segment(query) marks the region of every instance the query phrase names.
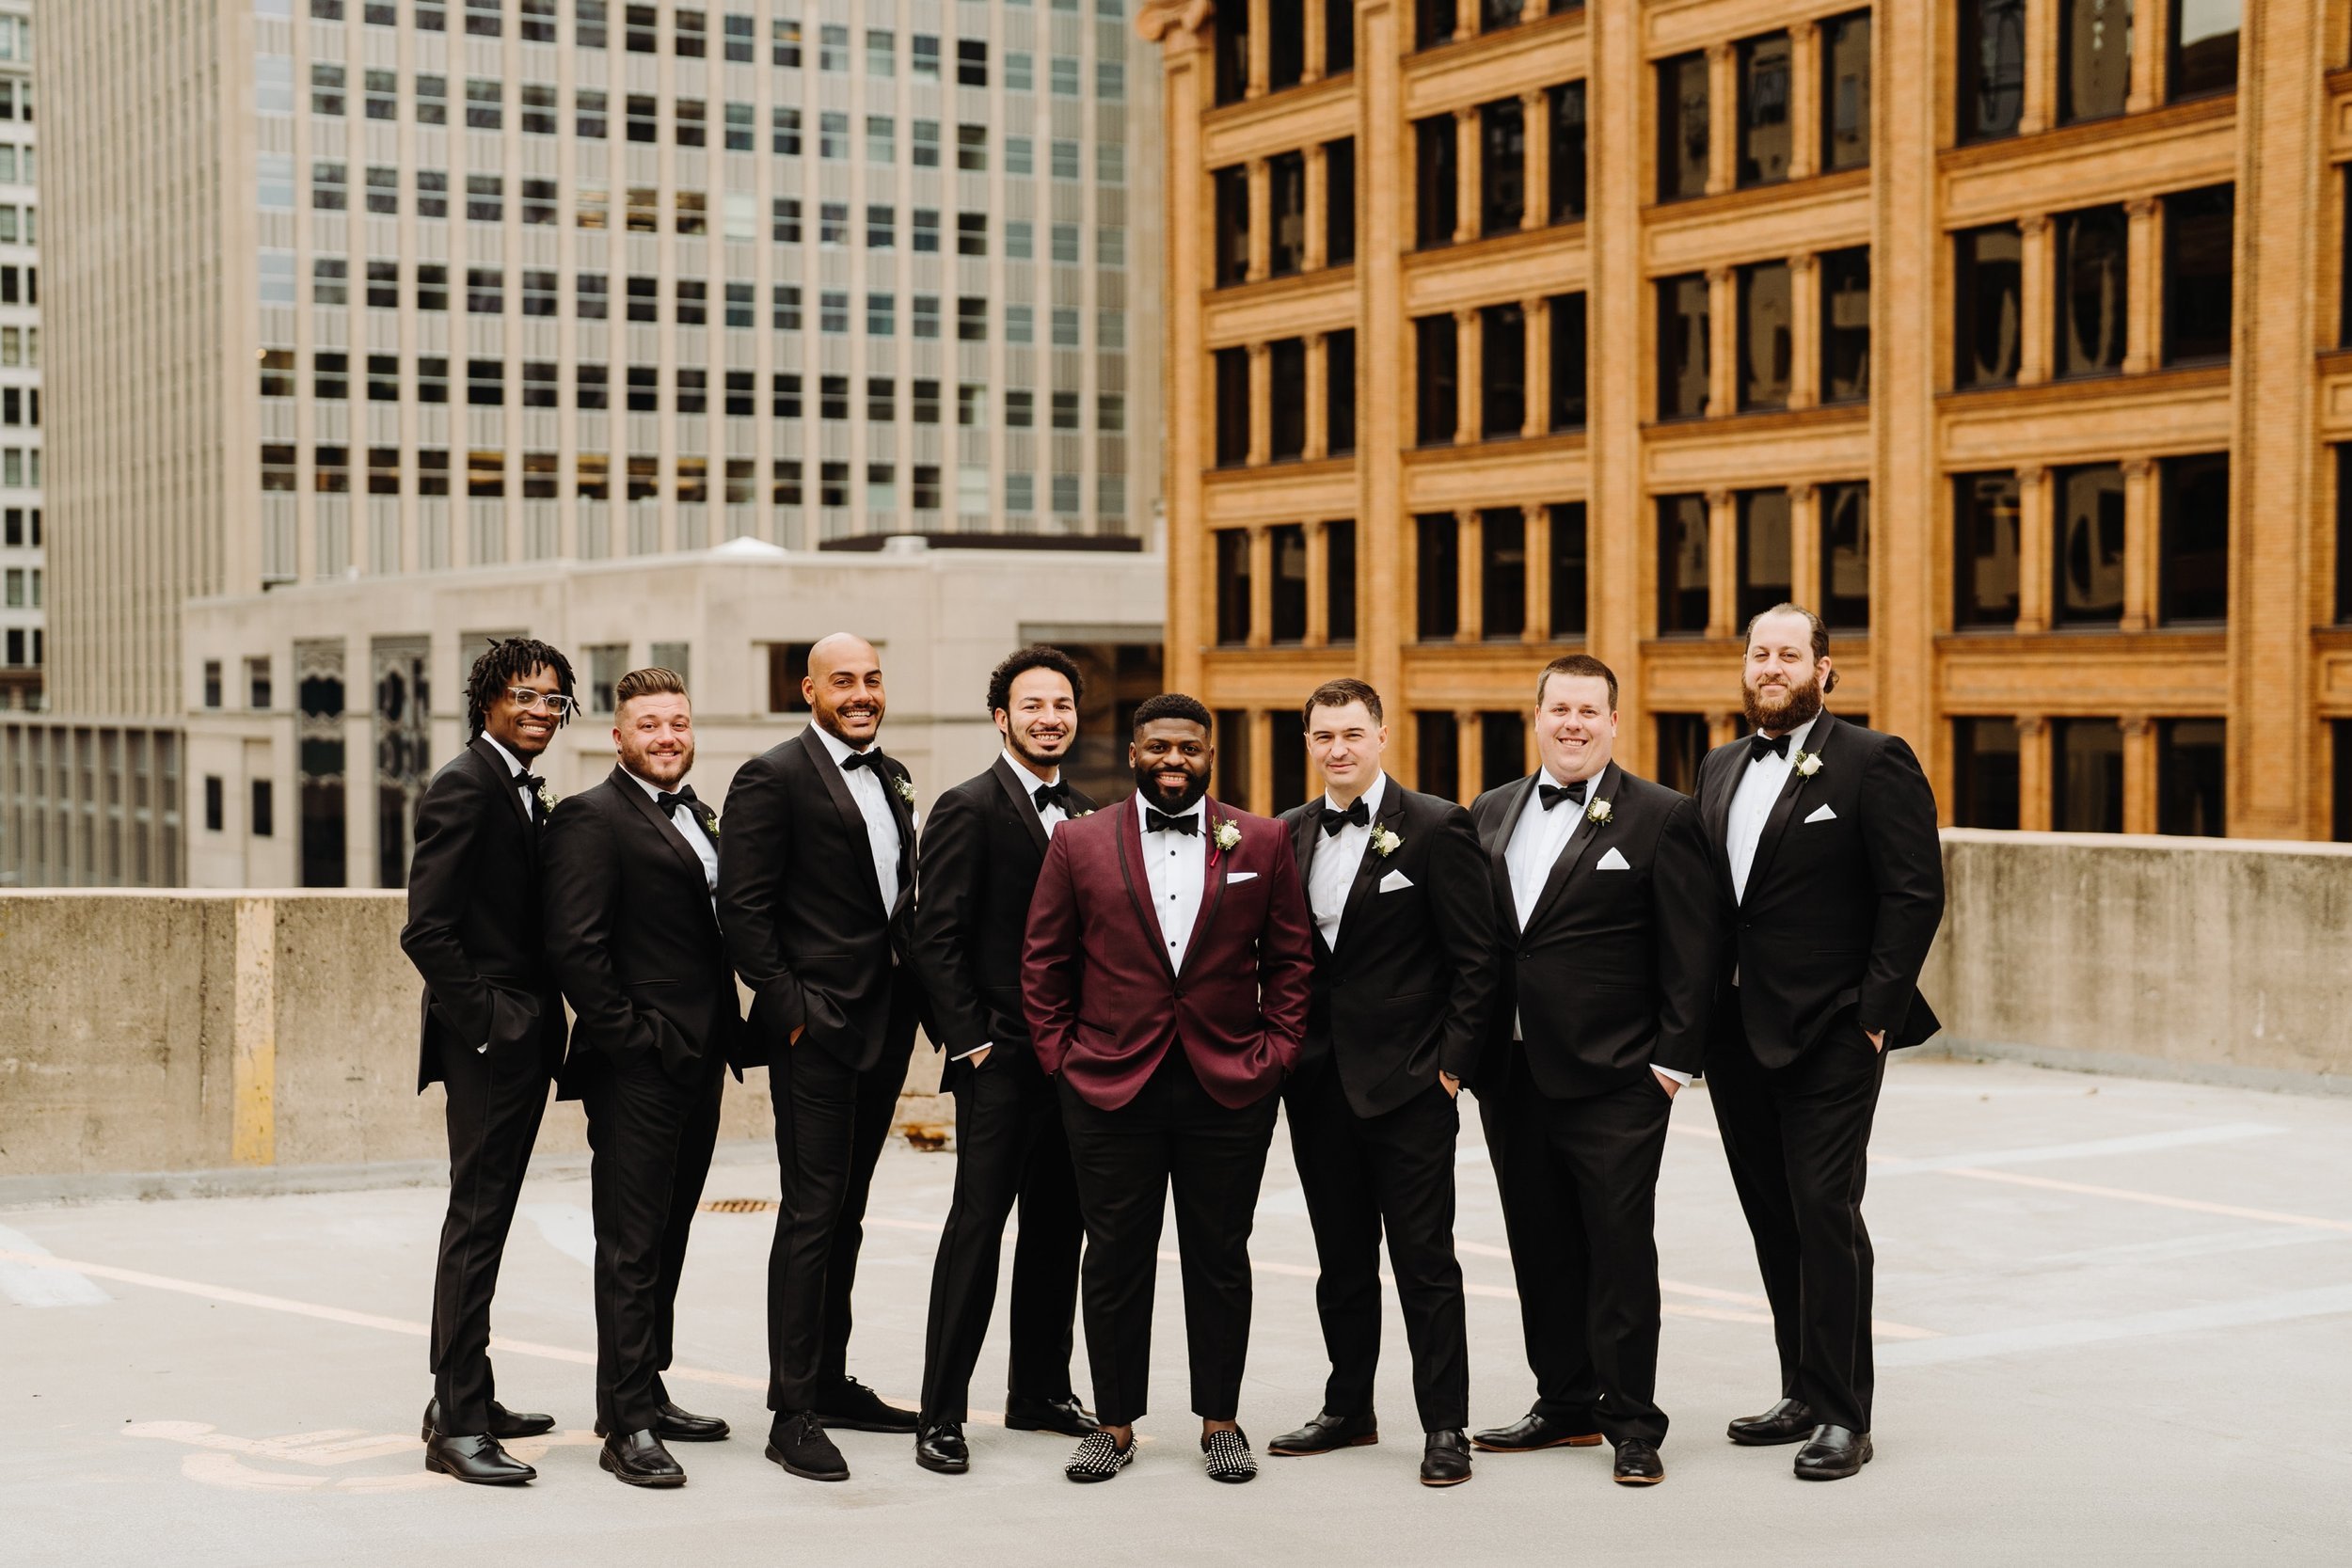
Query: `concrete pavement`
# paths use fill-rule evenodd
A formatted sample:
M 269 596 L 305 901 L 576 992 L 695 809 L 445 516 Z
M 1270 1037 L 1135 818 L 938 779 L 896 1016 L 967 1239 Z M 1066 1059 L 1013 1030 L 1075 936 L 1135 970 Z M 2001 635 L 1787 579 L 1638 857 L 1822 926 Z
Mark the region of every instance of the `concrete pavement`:
M 945 1479 L 916 1469 L 906 1439 L 844 1433 L 854 1480 L 833 1487 L 793 1480 L 764 1461 L 762 1286 L 771 1215 L 709 1212 L 700 1220 L 681 1301 L 680 1400 L 736 1421 L 735 1442 L 677 1448 L 692 1481 L 675 1494 L 627 1490 L 595 1466 L 586 1180 L 554 1167 L 532 1182 L 498 1299 L 500 1393 L 513 1405 L 558 1413 L 559 1438 L 521 1449 L 544 1472 L 525 1493 L 473 1490 L 422 1473 L 415 1421 L 428 1391 L 422 1329 L 440 1200 L 430 1187 L 0 1211 L 0 1562 L 101 1564 L 695 1563 L 1454 1561 L 2344 1562 L 2352 1506 L 2352 1102 L 1915 1058 L 1890 1070 L 1867 1211 L 1880 1258 L 1879 1459 L 1856 1480 L 1824 1486 L 1794 1481 L 1788 1449 L 1735 1449 L 1722 1424 L 1774 1397 L 1771 1332 L 1703 1088 L 1677 1105 L 1659 1229 L 1668 1303 L 1660 1396 L 1674 1420 L 1661 1488 L 1613 1487 L 1604 1449 L 1479 1458 L 1470 1485 L 1436 1492 L 1413 1484 L 1419 1447 L 1394 1303 L 1379 1391 L 1384 1444 L 1315 1460 L 1267 1460 L 1255 1485 L 1222 1488 L 1201 1476 L 1185 1394 L 1177 1275 L 1164 1267 L 1146 1451 L 1117 1482 L 1081 1490 L 1059 1477 L 1066 1441 L 975 1424 L 973 1474 Z M 953 1158 L 898 1148 L 882 1166 L 860 1284 L 852 1371 L 908 1403 L 917 1387 L 930 1254 Z M 1283 1133 L 1278 1135 L 1257 1225 L 1258 1314 L 1241 1419 L 1260 1446 L 1316 1407 L 1325 1365 L 1311 1305 L 1313 1252 Z M 1474 1419 L 1503 1422 L 1531 1399 L 1494 1189 L 1467 1101 L 1459 1234 L 1470 1286 Z M 772 1160 L 755 1144 L 723 1148 L 709 1198 L 772 1196 Z M 975 1387 L 983 1410 L 1002 1385 L 1002 1311 Z

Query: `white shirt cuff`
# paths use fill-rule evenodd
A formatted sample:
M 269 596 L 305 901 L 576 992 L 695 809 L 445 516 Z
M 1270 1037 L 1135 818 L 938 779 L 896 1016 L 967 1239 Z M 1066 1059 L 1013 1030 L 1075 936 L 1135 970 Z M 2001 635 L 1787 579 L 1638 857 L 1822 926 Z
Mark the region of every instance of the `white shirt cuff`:
M 1653 1071 L 1673 1081 L 1682 1086 L 1687 1086 L 1693 1081 L 1692 1074 L 1664 1067 L 1652 1063 Z
M 953 1061 L 961 1061 L 993 1048 L 993 1041 L 988 1041 L 969 1051 L 952 1055 L 949 1059 Z

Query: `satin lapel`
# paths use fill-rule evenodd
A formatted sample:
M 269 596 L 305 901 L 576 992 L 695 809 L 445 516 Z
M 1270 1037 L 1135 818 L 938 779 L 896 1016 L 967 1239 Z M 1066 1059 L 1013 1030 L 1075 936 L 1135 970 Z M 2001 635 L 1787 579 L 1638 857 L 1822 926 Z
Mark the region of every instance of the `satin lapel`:
M 1379 879 L 1377 873 L 1383 862 L 1374 847 L 1373 841 L 1380 829 L 1386 828 L 1393 832 L 1404 815 L 1404 789 L 1393 779 L 1387 781 L 1381 812 L 1374 823 L 1374 832 L 1368 836 L 1343 908 L 1340 928 L 1343 938 Z
M 885 768 L 879 775 L 885 791 L 885 799 L 898 832 L 899 849 L 897 895 L 886 900 L 895 913 L 898 904 L 913 890 L 916 873 L 916 838 L 912 806 L 899 792 L 900 776 Z
M 1596 843 L 1607 834 L 1607 827 L 1583 816 L 1565 843 L 1548 878 L 1526 928 L 1531 930 L 1539 926 L 1563 895 L 1567 884 Z M 1619 772 L 1612 762 L 1588 790 L 1588 799 L 1610 800 Z
M 1725 898 L 1736 903 L 1731 880 L 1727 836 L 1730 803 L 1736 792 L 1741 768 L 1748 765 L 1746 759 L 1735 755 L 1733 764 L 1719 767 L 1712 780 L 1703 787 L 1700 804 L 1710 863 L 1717 872 L 1721 891 Z
M 1753 894 L 1768 873 L 1777 848 L 1791 821 L 1807 779 L 1792 767 L 1767 819 L 1745 883 L 1747 891 Z M 1834 737 L 1836 722 L 1825 708 L 1808 735 L 1811 754 L 1821 755 Z
M 866 876 L 886 911 L 895 910 L 897 900 L 881 886 L 873 866 L 866 821 L 850 791 L 845 778 L 813 730 L 803 730 L 801 741 L 816 768 L 852 843 L 858 847 L 858 863 L 866 868 Z M 901 831 L 903 859 L 903 827 Z
M 527 854 L 535 865 L 539 853 L 537 825 L 523 801 L 505 761 L 485 736 L 477 736 L 467 748 L 479 759 L 486 776 L 491 779 L 501 797 L 515 813 L 524 829 Z
M 612 787 L 636 809 L 670 847 L 691 879 L 696 889 L 705 895 L 697 902 L 707 910 L 709 904 L 707 877 L 700 858 L 673 820 L 662 816 L 656 803 L 626 770 L 616 766 L 611 777 Z
M 1115 825 L 1119 863 L 1132 906 L 1154 953 L 1172 980 L 1177 971 L 1168 956 L 1166 933 L 1143 891 L 1150 886 L 1141 863 L 1139 796 L 1131 796 L 1116 809 L 1122 815 Z
M 1295 856 L 1302 892 L 1308 898 L 1311 909 L 1311 867 L 1320 836 L 1319 796 L 1302 809 L 1299 819 L 1292 825 Z
M 1203 829 L 1206 835 L 1202 845 L 1204 863 L 1204 882 L 1202 903 L 1184 954 L 1184 963 L 1176 967 L 1180 975 L 1191 958 L 1203 948 L 1220 905 L 1232 854 L 1215 848 L 1215 838 L 1221 820 L 1216 801 L 1210 800 L 1203 813 Z
M 1015 816 L 1025 824 L 1030 838 L 1041 860 L 1049 846 L 1049 836 L 1033 797 L 1025 788 L 1021 781 L 1024 776 L 1015 766 L 1000 754 L 991 769 L 1004 793 L 1012 803 Z

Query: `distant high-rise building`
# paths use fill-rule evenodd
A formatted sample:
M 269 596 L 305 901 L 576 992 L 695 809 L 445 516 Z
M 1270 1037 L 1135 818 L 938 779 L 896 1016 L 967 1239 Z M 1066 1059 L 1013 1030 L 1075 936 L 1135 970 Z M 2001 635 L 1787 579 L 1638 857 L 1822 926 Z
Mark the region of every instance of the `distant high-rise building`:
M 42 706 L 45 654 L 39 234 L 30 0 L 0 0 L 0 707 L 33 710 Z

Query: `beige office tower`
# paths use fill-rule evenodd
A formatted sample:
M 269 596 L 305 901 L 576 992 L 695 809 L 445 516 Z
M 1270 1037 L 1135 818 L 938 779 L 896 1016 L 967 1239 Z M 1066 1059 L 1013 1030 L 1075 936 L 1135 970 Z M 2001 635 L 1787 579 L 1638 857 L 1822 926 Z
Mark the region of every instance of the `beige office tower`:
M 31 0 L 0 0 L 0 709 L 38 709 L 43 705 L 45 652 L 40 339 L 38 176 L 32 66 Z
M 1170 192 L 1169 679 L 1220 709 L 1226 797 L 1279 808 L 1312 787 L 1295 729 L 1300 696 L 1327 673 L 1358 672 L 1386 693 L 1401 775 L 1459 799 L 1533 768 L 1526 719 L 1545 658 L 1584 647 L 1624 677 L 1622 755 L 1685 788 L 1705 748 L 1739 733 L 1739 635 L 1753 610 L 1791 595 L 1826 615 L 1842 680 L 1834 707 L 1905 736 L 1923 756 L 1951 823 L 2297 838 L 2352 834 L 2352 322 L 2345 309 L 2344 165 L 2352 149 L 2352 9 L 2338 0 L 1152 0 L 1138 20 L 1161 47 Z
M 481 632 L 588 635 L 552 611 L 442 626 L 431 607 L 496 573 L 534 585 L 732 547 L 810 558 L 898 537 L 1137 549 L 1148 540 L 1157 498 L 1157 62 L 1120 0 L 73 0 L 42 8 L 43 106 L 63 128 L 42 158 L 59 332 L 53 330 L 53 716 L 0 733 L 0 833 L 7 867 L 24 883 L 175 883 L 194 862 L 269 879 L 370 885 L 387 879 L 314 824 L 316 741 L 361 727 L 387 679 L 433 691 L 408 766 L 447 756 Z M 684 586 L 635 635 L 602 634 L 631 661 L 703 640 L 699 596 Z M 303 851 L 246 853 L 202 834 L 287 839 L 303 812 Z M 755 634 L 729 627 L 702 663 L 750 667 Z

